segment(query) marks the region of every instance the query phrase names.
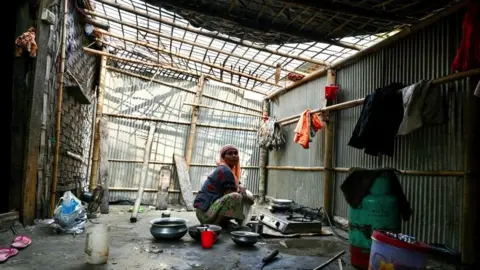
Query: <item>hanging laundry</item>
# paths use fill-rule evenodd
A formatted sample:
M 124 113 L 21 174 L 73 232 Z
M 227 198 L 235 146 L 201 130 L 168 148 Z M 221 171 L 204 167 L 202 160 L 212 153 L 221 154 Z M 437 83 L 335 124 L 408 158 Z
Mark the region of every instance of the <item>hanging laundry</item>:
M 21 35 L 16 39 L 15 44 L 16 49 L 15 54 L 16 57 L 21 57 L 23 54 L 24 49 L 25 51 L 29 52 L 30 56 L 32 57 L 36 57 L 37 49 L 38 48 L 35 40 L 36 36 L 36 31 L 34 27 L 30 27 L 27 32 L 26 32 Z
M 262 124 L 257 133 L 257 139 L 260 146 L 261 147 L 268 150 L 277 150 L 286 144 L 285 133 L 277 122 L 276 117 L 267 118 L 267 120 Z
M 402 94 L 404 110 L 404 115 L 398 131 L 398 135 L 405 135 L 425 125 L 430 125 L 443 124 L 445 120 L 445 115 L 444 102 L 441 93 L 439 89 L 431 86 L 431 81 L 423 80 L 422 81 L 406 87 L 400 90 Z
M 461 42 L 451 67 L 452 71 L 458 71 L 460 72 L 475 68 L 480 68 L 480 35 L 477 33 L 480 33 L 480 1 L 476 0 L 470 0 L 468 5 L 468 9 L 464 17 L 462 28 L 463 34 Z
M 385 87 L 376 89 L 373 94 L 366 95 L 362 108 L 360 117 L 357 122 L 348 145 L 358 149 L 365 149 L 365 153 L 370 155 L 377 156 L 381 154 L 393 156 L 394 145 L 394 141 L 404 114 L 402 94 L 398 91 L 404 87 L 399 83 L 393 83 Z
M 309 143 L 312 142 L 312 138 L 316 135 L 314 134 L 323 127 L 320 117 L 315 113 L 311 115 L 310 110 L 305 110 L 300 117 L 300 118 L 294 131 L 295 133 L 294 142 L 299 144 L 305 149 L 309 149 Z
M 479 81 L 476 87 L 474 94 L 475 96 L 480 97 L 480 81 Z

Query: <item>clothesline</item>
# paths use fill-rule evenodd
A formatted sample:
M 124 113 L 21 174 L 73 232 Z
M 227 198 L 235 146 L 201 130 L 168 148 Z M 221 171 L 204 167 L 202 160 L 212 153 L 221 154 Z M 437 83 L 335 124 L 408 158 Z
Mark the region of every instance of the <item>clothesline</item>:
M 431 85 L 438 85 L 477 75 L 480 75 L 480 68 L 477 68 L 463 72 L 459 72 L 435 79 L 431 83 Z M 348 101 L 330 106 L 325 107 L 320 109 L 312 110 L 311 114 L 324 112 L 331 111 L 346 109 L 362 105 L 364 101 L 364 98 Z M 287 125 L 292 124 L 297 122 L 301 115 L 300 113 L 296 115 L 292 116 L 281 119 L 276 122 L 282 125 Z

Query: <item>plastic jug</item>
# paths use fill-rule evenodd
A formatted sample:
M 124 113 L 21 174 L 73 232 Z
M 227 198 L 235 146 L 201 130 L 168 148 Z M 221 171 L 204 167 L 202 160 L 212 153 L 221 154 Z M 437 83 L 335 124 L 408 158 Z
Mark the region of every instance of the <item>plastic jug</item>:
M 110 240 L 109 239 L 110 228 L 108 225 L 100 224 L 95 224 L 95 225 L 87 229 L 85 248 L 86 260 L 87 264 L 103 264 L 108 261 Z
M 60 199 L 62 203 L 62 213 L 67 215 L 72 214 L 75 210 L 78 203 L 73 197 L 73 195 L 70 191 L 66 191 L 68 192 L 65 192 L 63 197 L 61 198 Z

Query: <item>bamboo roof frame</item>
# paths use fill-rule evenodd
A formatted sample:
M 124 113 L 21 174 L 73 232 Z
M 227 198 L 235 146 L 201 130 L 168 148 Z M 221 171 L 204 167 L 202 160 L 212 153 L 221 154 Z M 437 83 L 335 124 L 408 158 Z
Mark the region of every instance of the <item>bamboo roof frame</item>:
M 400 29 L 395 29 L 388 33 L 376 33 L 366 36 L 347 37 L 326 43 L 314 42 L 272 45 L 251 42 L 195 26 L 177 14 L 156 5 L 152 5 L 140 0 L 95 0 L 95 10 L 84 10 L 84 13 L 98 21 L 105 21 L 110 27 L 108 32 L 97 29 L 103 36 L 103 41 L 116 51 L 116 57 L 111 57 L 110 62 L 116 68 L 137 74 L 146 74 L 160 71 L 160 75 L 180 79 L 195 79 L 204 74 L 208 79 L 261 95 L 259 99 L 296 84 L 286 79 L 289 73 L 297 73 L 307 75 L 320 69 L 324 70 L 350 57 L 395 34 Z M 289 6 L 303 7 L 322 10 L 335 12 L 346 15 L 337 19 L 343 19 L 347 16 L 360 17 L 376 20 L 393 21 L 407 26 L 418 22 L 410 18 L 388 14 L 376 11 L 369 11 L 361 8 L 338 3 L 333 7 L 323 3 L 315 3 L 308 1 L 294 1 L 280 0 L 286 4 L 279 14 Z M 278 84 L 275 77 L 277 66 L 281 66 Z M 159 1 L 176 6 L 186 4 L 170 1 Z M 187 5 L 183 8 L 197 12 L 202 12 Z

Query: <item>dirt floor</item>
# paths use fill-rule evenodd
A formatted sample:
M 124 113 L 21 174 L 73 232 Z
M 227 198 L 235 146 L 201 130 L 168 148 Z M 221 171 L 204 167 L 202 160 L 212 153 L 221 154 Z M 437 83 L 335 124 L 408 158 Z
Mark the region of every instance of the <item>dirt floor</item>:
M 317 237 L 305 239 L 267 239 L 258 243 L 252 248 L 239 248 L 233 243 L 228 234 L 222 234 L 217 242 L 211 250 L 205 250 L 187 234 L 180 241 L 170 242 L 164 242 L 155 241 L 149 231 L 150 226 L 149 221 L 162 215 L 160 211 L 149 211 L 139 214 L 139 221 L 133 224 L 129 222 L 130 214 L 128 210 L 131 206 L 112 206 L 109 215 L 102 215 L 95 221 L 111 225 L 111 237 L 109 261 L 106 265 L 92 266 L 86 264 L 84 251 L 85 243 L 85 233 L 75 236 L 71 235 L 54 233 L 51 227 L 40 225 L 24 228 L 20 226 L 15 227 L 18 233 L 31 236 L 33 241 L 32 245 L 7 261 L 0 265 L 0 269 L 30 270 L 37 269 L 67 269 L 71 270 L 102 269 L 143 269 L 147 270 L 166 269 L 260 269 L 262 258 L 271 251 L 275 249 L 280 249 L 280 258 L 263 269 L 313 269 L 346 247 L 344 243 L 334 237 Z M 189 221 L 188 225 L 199 224 L 193 212 L 183 212 L 179 210 L 172 210 L 171 217 L 184 217 Z M 8 246 L 13 237 L 13 233 L 9 231 L 0 233 L 0 246 Z M 325 269 L 340 269 L 337 262 Z M 347 265 L 343 269 L 350 269 Z M 91 222 L 86 224 L 91 227 Z
M 262 258 L 274 249 L 278 249 L 280 253 L 280 258 L 262 269 L 313 269 L 344 249 L 348 249 L 346 243 L 333 236 L 284 239 L 267 239 L 260 241 L 252 248 L 240 248 L 234 244 L 227 233 L 221 234 L 219 239 L 212 249 L 205 250 L 187 234 L 179 241 L 172 242 L 156 241 L 151 235 L 149 231 L 150 226 L 149 221 L 155 218 L 161 217 L 161 211 L 146 211 L 140 214 L 137 223 L 129 223 L 130 215 L 128 211 L 131 206 L 111 206 L 109 215 L 103 215 L 94 221 L 111 225 L 109 260 L 107 264 L 96 266 L 85 264 L 85 234 L 76 235 L 60 234 L 54 233 L 52 228 L 41 224 L 29 227 L 16 226 L 17 233 L 30 236 L 33 241 L 30 247 L 22 251 L 16 256 L 9 259 L 6 263 L 0 264 L 0 269 L 51 270 L 80 270 L 97 269 L 106 270 L 129 269 L 159 270 L 166 269 L 211 269 L 215 270 L 230 269 L 261 269 Z M 199 224 L 193 212 L 186 212 L 179 209 L 171 209 L 171 216 L 186 218 L 189 226 Z M 11 243 L 14 235 L 11 231 L 0 233 L 0 247 L 7 246 Z M 354 269 L 344 262 L 350 261 L 347 254 L 342 257 L 344 270 Z M 331 270 L 340 269 L 337 261 L 324 269 Z M 446 269 L 438 266 L 431 269 Z M 92 226 L 89 221 L 86 226 Z

